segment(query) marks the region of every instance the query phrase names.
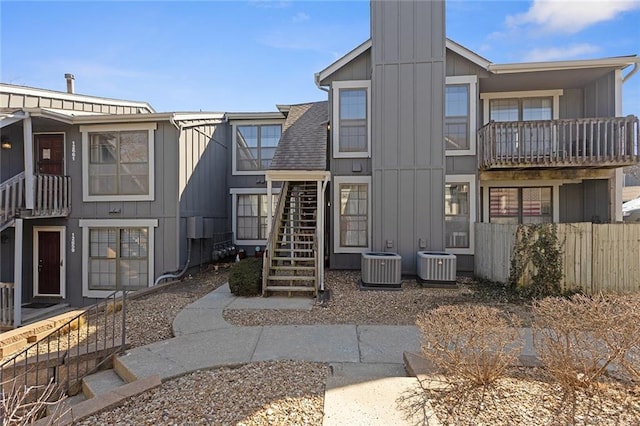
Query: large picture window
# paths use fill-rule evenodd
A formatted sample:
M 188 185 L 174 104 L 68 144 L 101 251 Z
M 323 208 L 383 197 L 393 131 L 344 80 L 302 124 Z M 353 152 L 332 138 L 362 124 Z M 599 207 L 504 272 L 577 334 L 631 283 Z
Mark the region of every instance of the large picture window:
M 235 147 L 236 171 L 243 172 L 263 171 L 269 168 L 279 142 L 281 134 L 281 124 L 258 124 L 253 125 L 235 125 Z
M 371 208 L 370 177 L 337 177 L 334 179 L 335 221 L 336 221 L 334 235 L 336 252 L 351 252 L 356 253 L 367 249 L 370 245 L 370 212 Z
M 333 134 L 333 157 L 368 157 L 370 153 L 370 142 L 371 138 L 370 131 L 370 81 L 338 81 L 333 83 Z
M 83 200 L 88 201 L 134 201 L 153 200 L 154 184 L 154 137 L 155 123 L 145 124 L 137 124 L 81 126 L 81 130 L 83 137 Z
M 489 188 L 489 214 L 491 223 L 529 224 L 550 223 L 553 221 L 552 210 L 552 187 L 523 187 L 521 188 Z

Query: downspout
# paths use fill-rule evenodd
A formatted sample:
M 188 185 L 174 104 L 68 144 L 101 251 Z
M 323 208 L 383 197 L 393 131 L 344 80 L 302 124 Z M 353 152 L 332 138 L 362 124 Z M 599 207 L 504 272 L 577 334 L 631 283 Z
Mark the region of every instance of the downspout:
M 319 73 L 315 73 L 314 76 L 314 81 L 316 85 L 318 88 L 319 89 L 328 93 L 329 93 L 330 90 L 327 88 L 323 87 L 320 83 L 319 76 L 320 78 Z
M 632 70 L 625 76 L 622 79 L 622 83 L 624 83 L 634 75 L 639 69 L 639 63 L 640 59 L 638 59 L 634 64 L 634 66 Z
M 326 241 L 324 241 L 325 228 L 326 224 L 325 213 L 325 207 L 326 201 L 325 196 L 326 192 L 326 188 L 329 181 L 329 175 L 326 175 L 322 183 L 322 198 L 321 196 L 323 202 L 320 210 L 319 215 L 322 221 L 322 228 L 323 232 L 322 239 L 323 242 L 322 247 L 322 252 L 320 253 L 321 267 L 318 269 L 321 271 L 320 278 L 320 290 L 324 292 L 324 254 Z

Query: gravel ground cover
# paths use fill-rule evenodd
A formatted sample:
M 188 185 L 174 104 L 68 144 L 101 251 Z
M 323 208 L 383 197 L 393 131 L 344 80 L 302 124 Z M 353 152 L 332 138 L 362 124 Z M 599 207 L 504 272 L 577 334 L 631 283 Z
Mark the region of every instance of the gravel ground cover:
M 234 368 L 221 368 L 208 371 L 198 371 L 164 383 L 161 387 L 127 401 L 124 405 L 91 417 L 79 423 L 83 425 L 130 424 L 178 425 L 187 424 L 240 425 L 322 425 L 325 381 L 331 371 L 325 364 L 295 361 L 268 361 L 249 364 Z M 579 393 L 569 406 L 555 385 L 545 382 L 540 370 L 533 368 L 522 368 L 513 370 L 491 390 L 441 392 L 426 387 L 423 393 L 398 401 L 407 410 L 418 409 L 425 400 L 429 400 L 442 424 L 469 425 L 511 425 L 515 424 L 542 425 L 578 424 L 583 425 L 640 425 L 640 389 L 611 382 L 596 394 Z M 525 325 L 531 323 L 531 311 L 525 302 L 511 295 L 502 287 L 479 284 L 465 278 L 459 280 L 457 289 L 423 289 L 414 281 L 404 281 L 402 291 L 360 291 L 357 287 L 359 272 L 326 271 L 326 284 L 332 295 L 328 303 L 314 306 L 311 311 L 265 311 L 237 310 L 225 311 L 225 319 L 237 325 L 318 324 L 414 324 L 419 313 L 444 304 L 487 304 L 518 315 Z M 226 282 L 229 273 L 222 267 L 219 272 L 208 271 L 130 302 L 128 312 L 128 333 L 132 346 L 139 346 L 171 337 L 171 321 L 181 309 Z

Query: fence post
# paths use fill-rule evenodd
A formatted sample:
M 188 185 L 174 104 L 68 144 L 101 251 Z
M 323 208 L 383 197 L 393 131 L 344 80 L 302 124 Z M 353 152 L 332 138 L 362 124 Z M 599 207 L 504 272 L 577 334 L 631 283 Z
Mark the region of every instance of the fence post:
M 121 342 L 120 354 L 123 354 L 125 352 L 126 332 L 126 295 L 127 291 L 123 289 L 122 300 L 122 313 L 123 311 L 122 319 Z

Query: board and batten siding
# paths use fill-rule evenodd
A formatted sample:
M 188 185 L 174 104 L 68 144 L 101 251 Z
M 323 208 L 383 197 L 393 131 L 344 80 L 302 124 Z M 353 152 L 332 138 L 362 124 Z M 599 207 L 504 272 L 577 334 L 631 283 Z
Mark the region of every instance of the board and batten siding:
M 444 192 L 445 174 L 443 132 L 445 69 L 445 7 L 443 1 L 418 2 L 387 1 L 371 3 L 372 23 L 372 161 L 373 165 L 372 196 L 372 249 L 398 252 L 403 257 L 403 273 L 416 273 L 416 252 L 421 249 L 444 250 Z
M 587 294 L 595 294 L 599 292 L 615 292 L 619 293 L 640 292 L 640 224 L 596 224 L 584 223 L 556 224 L 557 233 L 562 252 L 563 279 L 561 285 L 564 290 L 579 288 Z M 476 236 L 475 275 L 481 278 L 504 283 L 508 282 L 511 256 L 513 252 L 518 225 L 475 223 Z

